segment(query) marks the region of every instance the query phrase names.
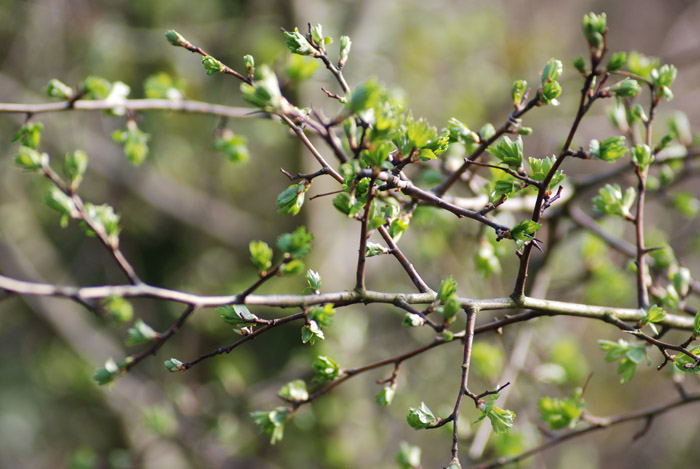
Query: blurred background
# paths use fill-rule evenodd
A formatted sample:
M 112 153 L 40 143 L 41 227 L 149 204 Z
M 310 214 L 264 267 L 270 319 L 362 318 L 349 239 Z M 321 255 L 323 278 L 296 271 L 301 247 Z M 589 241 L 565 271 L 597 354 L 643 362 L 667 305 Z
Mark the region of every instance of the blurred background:
M 401 328 L 402 313 L 384 305 L 340 309 L 325 341 L 312 347 L 300 344 L 298 325 L 281 327 L 255 341 L 180 374 L 167 374 L 161 363 L 170 356 L 187 361 L 237 339 L 213 309 L 199 310 L 173 340 L 112 387 L 97 387 L 90 378 L 109 356 L 118 359 L 135 352 L 122 346 L 128 325 L 114 328 L 71 302 L 56 299 L 11 298 L 0 301 L 0 467 L 47 468 L 207 467 L 250 468 L 392 468 L 400 440 L 422 447 L 424 468 L 442 467 L 449 453 L 450 431 L 415 432 L 404 421 L 409 408 L 423 401 L 440 414 L 450 413 L 461 370 L 459 346 L 444 346 L 403 364 L 395 403 L 385 409 L 375 404 L 376 380 L 391 375 L 389 368 L 359 376 L 301 411 L 287 427 L 284 440 L 272 447 L 247 414 L 281 405 L 275 391 L 291 379 L 312 377 L 311 360 L 324 353 L 349 368 L 404 352 L 432 340 L 429 331 Z M 352 87 L 372 76 L 402 91 L 408 107 L 441 129 L 454 116 L 477 131 L 485 122 L 502 125 L 511 109 L 510 84 L 520 78 L 536 84 L 541 68 L 551 56 L 564 61 L 562 106 L 533 110 L 524 121 L 536 131 L 524 141 L 528 156 L 554 155 L 569 128 L 582 82 L 570 62 L 587 51 L 579 23 L 587 11 L 607 12 L 610 50 L 639 51 L 679 67 L 674 101 L 661 107 L 658 120 L 662 129 L 671 109 L 683 110 L 696 130 L 700 121 L 700 2 L 687 0 L 537 1 L 210 0 L 206 1 L 0 0 L 0 102 L 49 102 L 40 90 L 54 77 L 74 87 L 90 74 L 129 84 L 132 98 L 143 97 L 143 81 L 161 71 L 183 80 L 186 98 L 237 106 L 243 104 L 233 77 L 204 75 L 199 58 L 166 42 L 163 32 L 173 29 L 235 69 L 243 70 L 242 55 L 251 53 L 258 64 L 271 63 L 282 77 L 291 65 L 280 28 L 304 30 L 307 22 L 323 24 L 325 34 L 337 39 L 348 34 L 354 43 L 345 74 Z M 358 227 L 332 208 L 329 197 L 308 201 L 297 217 L 278 217 L 274 199 L 290 183 L 278 170 L 315 171 L 311 156 L 278 123 L 253 119 L 222 121 L 214 117 L 151 111 L 138 114 L 139 127 L 150 134 L 150 157 L 140 168 L 133 167 L 110 136 L 125 120 L 92 112 L 67 112 L 35 116 L 45 127 L 40 149 L 60 161 L 61 154 L 81 148 L 91 157 L 81 193 L 86 201 L 111 204 L 121 215 L 121 246 L 145 282 L 205 294 L 239 293 L 257 278 L 246 251 L 250 240 L 260 239 L 272 244 L 278 235 L 304 224 L 317 238 L 306 265 L 322 274 L 324 291 L 353 288 Z M 566 318 L 548 318 L 506 329 L 504 336 L 478 336 L 472 389 L 490 389 L 509 378 L 515 381 L 498 405 L 517 411 L 516 431 L 496 439 L 474 422 L 478 413 L 465 404 L 461 454 L 481 460 L 521 451 L 539 442 L 537 399 L 546 394 L 563 398 L 593 374 L 585 395 L 590 413 L 605 416 L 664 403 L 676 397 L 667 371 L 641 365 L 635 380 L 621 387 L 614 364 L 606 364 L 595 340 L 621 337 L 607 325 Z M 74 223 L 60 229 L 57 215 L 42 202 L 48 184 L 12 165 L 17 146 L 10 141 L 25 116 L 2 114 L 0 120 L 0 273 L 18 278 L 71 285 L 123 283 L 122 274 L 94 239 L 86 238 Z M 640 422 L 585 437 L 537 456 L 522 466 L 571 469 L 652 467 L 685 468 L 700 460 L 698 408 L 690 406 L 657 418 L 644 439 L 632 441 Z M 433 288 L 450 273 L 459 281 L 459 295 L 482 298 L 510 294 L 517 261 L 509 244 L 501 261 L 503 274 L 484 279 L 474 270 L 478 226 L 431 211 L 417 214 L 400 246 Z M 634 276 L 626 270 L 626 261 L 589 236 L 575 234 L 554 252 L 533 289 L 549 297 L 619 306 L 635 306 Z M 652 243 L 669 243 L 691 272 L 699 274 L 697 219 L 680 217 L 663 197 L 651 200 L 647 235 Z M 320 69 L 308 81 L 285 80 L 285 93 L 293 102 L 334 111 L 320 87 L 338 91 L 330 76 Z M 392 257 L 369 258 L 369 289 L 413 292 L 412 284 Z M 250 162 L 237 166 L 212 149 L 214 134 L 223 124 L 249 141 Z M 182 312 L 180 306 L 149 300 L 134 300 L 135 315 L 162 331 Z M 583 123 L 575 147 L 615 134 L 602 102 Z M 260 291 L 300 293 L 305 285 L 302 277 L 272 281 Z M 605 229 L 619 236 L 631 236 L 622 224 L 606 219 Z M 565 166 L 569 178 L 602 168 Z M 308 195 L 334 190 L 335 184 L 317 181 Z M 252 312 L 270 318 L 290 313 L 260 308 Z M 697 378 L 688 377 L 688 390 L 698 389 Z

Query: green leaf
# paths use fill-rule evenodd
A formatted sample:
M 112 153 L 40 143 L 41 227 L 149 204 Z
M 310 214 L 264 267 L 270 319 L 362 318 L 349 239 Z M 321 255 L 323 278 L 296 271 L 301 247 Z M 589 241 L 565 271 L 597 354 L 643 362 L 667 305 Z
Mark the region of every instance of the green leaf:
M 633 378 L 636 372 L 636 367 L 637 363 L 627 357 L 623 357 L 620 361 L 618 365 L 617 372 L 620 376 L 620 381 L 622 385 L 629 381 Z
M 95 226 L 102 229 L 107 236 L 110 246 L 118 246 L 118 237 L 121 229 L 119 225 L 120 216 L 114 210 L 111 206 L 104 204 L 97 206 L 90 203 L 85 203 L 85 209 L 86 215 Z M 88 236 L 96 236 L 96 234 L 85 222 L 80 225 Z
M 184 83 L 179 79 L 175 79 L 166 73 L 160 72 L 146 78 L 144 82 L 144 93 L 147 99 L 162 99 L 179 100 L 184 98 Z
M 694 320 L 694 333 L 696 336 L 700 336 L 700 309 L 696 314 Z
M 19 142 L 25 147 L 33 149 L 37 148 L 41 139 L 41 132 L 43 128 L 43 124 L 39 122 L 26 121 L 15 134 L 12 141 L 15 142 Z
M 276 202 L 278 208 L 277 213 L 280 215 L 284 215 L 289 214 L 294 215 L 298 214 L 304 202 L 305 194 L 309 187 L 310 186 L 304 183 L 294 184 L 290 186 L 278 195 Z
M 425 325 L 425 319 L 417 314 L 415 314 L 408 312 L 404 316 L 402 323 L 402 326 L 407 327 L 419 327 Z
M 131 119 L 127 121 L 127 125 L 125 130 L 115 130 L 112 134 L 113 140 L 124 145 L 124 153 L 131 163 L 138 166 L 143 162 L 149 153 L 148 142 L 150 135 L 144 132 L 139 129 L 135 121 Z
M 287 276 L 298 275 L 304 272 L 305 268 L 305 264 L 300 260 L 294 259 L 282 264 L 281 264 L 279 269 L 280 275 Z
M 205 70 L 207 75 L 212 75 L 221 72 L 224 68 L 224 64 L 215 58 L 211 56 L 204 56 L 202 60 L 202 65 Z
M 226 323 L 238 328 L 242 326 L 254 323 L 255 321 L 259 319 L 255 314 L 251 313 L 245 305 L 225 305 L 216 308 L 216 310 L 220 315 L 220 316 Z
M 382 389 L 375 397 L 376 402 L 380 405 L 385 407 L 391 404 L 395 395 L 395 385 L 387 386 Z
M 31 171 L 38 171 L 44 166 L 48 166 L 49 162 L 49 157 L 47 153 L 40 153 L 32 148 L 25 146 L 21 146 L 18 153 L 15 157 L 14 162 L 19 168 Z
M 251 255 L 250 259 L 254 266 L 257 268 L 258 272 L 262 274 L 268 270 L 272 266 L 273 251 L 267 243 L 258 240 L 249 242 L 249 248 Z
M 60 225 L 65 228 L 67 225 L 70 218 L 77 218 L 79 214 L 72 199 L 55 186 L 52 186 L 45 195 L 44 200 L 47 205 L 54 210 L 58 211 L 61 216 Z
M 548 397 L 544 397 L 539 400 L 538 405 L 542 420 L 549 425 L 551 430 L 559 430 L 565 428 L 573 429 L 578 422 L 585 406 L 581 398 L 582 389 L 578 388 L 572 392 L 572 395 L 566 399 L 559 399 Z
M 83 99 L 90 99 L 102 100 L 107 98 L 110 94 L 112 84 L 107 80 L 98 76 L 90 75 L 81 83 L 81 88 L 83 95 Z
M 118 323 L 123 323 L 130 322 L 133 318 L 133 307 L 129 301 L 120 296 L 112 295 L 101 300 L 100 304 L 104 311 L 107 318 Z
M 511 94 L 513 101 L 513 105 L 517 106 L 521 103 L 522 99 L 527 88 L 527 81 L 523 80 L 519 80 L 514 82 L 512 87 Z
M 394 148 L 393 144 L 389 142 L 383 142 L 367 150 L 363 150 L 361 153 L 361 163 L 366 166 L 379 167 L 388 159 L 389 155 Z
M 458 141 L 467 144 L 480 143 L 481 137 L 476 133 L 472 131 L 464 124 L 455 118 L 451 118 L 448 122 L 449 141 L 454 143 Z
M 309 291 L 319 295 L 322 284 L 321 277 L 318 272 L 312 270 L 308 270 L 306 274 L 306 278 L 308 286 L 305 289 L 305 291 Z M 332 309 L 332 303 L 331 306 Z
M 128 346 L 137 345 L 150 342 L 158 338 L 158 333 L 147 324 L 140 319 L 135 322 L 134 326 L 128 329 L 128 336 L 124 343 Z
M 399 469 L 421 469 L 421 451 L 420 447 L 411 445 L 403 440 L 399 446 L 399 450 L 396 455 L 396 460 L 399 465 Z
M 351 93 L 349 98 L 346 103 L 346 108 L 353 113 L 358 113 L 370 108 L 373 107 L 381 96 L 382 88 L 377 82 L 376 78 L 372 77 L 364 83 L 356 87 Z
M 66 100 L 70 100 L 74 96 L 75 92 L 72 88 L 57 79 L 51 79 L 46 87 L 43 89 L 44 93 L 50 97 Z
M 319 62 L 311 58 L 298 55 L 292 55 L 286 68 L 286 74 L 293 82 L 300 82 L 311 78 L 319 67 Z
M 261 426 L 261 433 L 270 436 L 270 443 L 274 445 L 274 444 L 283 439 L 285 422 L 291 417 L 292 413 L 289 409 L 283 407 L 279 407 L 269 412 L 251 412 L 251 417 L 255 423 Z
M 588 71 L 586 67 L 584 59 L 582 56 L 577 56 L 572 62 L 574 66 L 580 73 L 584 75 L 588 73 Z
M 501 394 L 499 393 L 491 396 L 491 399 L 487 402 L 481 402 L 478 407 L 481 412 L 480 417 L 473 423 L 477 423 L 487 417 L 490 421 L 495 434 L 506 432 L 512 428 L 515 417 L 515 413 L 509 410 L 498 408 L 500 407 L 495 406 L 495 402 Z
M 626 78 L 610 87 L 609 90 L 611 95 L 623 98 L 628 98 L 636 96 L 640 91 L 641 87 L 638 81 L 630 78 Z
M 314 346 L 317 341 L 325 340 L 325 337 L 322 331 L 316 322 L 310 319 L 307 325 L 303 326 L 301 331 L 302 343 L 309 343 Z
M 366 257 L 372 257 L 377 255 L 388 254 L 389 250 L 380 244 L 371 242 L 367 242 L 366 249 Z
M 340 38 L 339 63 L 339 67 L 342 68 L 346 63 L 350 53 L 352 44 L 350 37 L 346 36 L 341 36 Z
M 640 144 L 633 147 L 631 152 L 632 160 L 643 170 L 647 168 L 654 160 L 654 156 L 651 150 L 648 146 L 644 144 Z
M 70 186 L 72 190 L 76 190 L 82 181 L 85 172 L 87 168 L 88 158 L 87 154 L 81 150 L 77 150 L 72 153 L 66 154 L 64 163 L 65 171 L 70 181 Z
M 556 161 L 556 156 L 548 157 L 540 159 L 530 157 L 528 160 L 531 171 L 530 177 L 535 180 L 543 182 L 549 172 L 550 172 Z M 557 170 L 550 181 L 548 188 L 551 190 L 562 182 L 565 176 L 561 170 Z
M 541 102 L 544 104 L 550 104 L 554 106 L 558 106 L 560 102 L 556 99 L 560 96 L 562 92 L 561 86 L 558 81 L 552 81 L 547 83 L 542 87 Z
M 165 36 L 168 41 L 171 45 L 176 46 L 183 46 L 189 42 L 176 31 L 171 29 L 171 30 L 166 31 Z
M 625 217 L 632 217 L 630 210 L 634 203 L 636 196 L 636 190 L 632 187 L 628 188 L 623 195 L 622 191 L 619 185 L 615 184 L 612 185 L 608 184 L 599 190 L 599 195 L 593 198 L 594 209 L 599 212 L 611 215 L 615 215 Z
M 511 141 L 509 137 L 505 136 L 494 146 L 487 147 L 488 152 L 496 157 L 502 162 L 512 167 L 517 168 L 522 164 L 523 156 L 522 138 L 519 136 L 515 142 Z
M 250 78 L 255 76 L 255 61 L 253 56 L 248 54 L 243 57 L 244 64 L 246 68 L 247 74 Z
M 247 139 L 243 136 L 236 135 L 229 129 L 224 129 L 218 132 L 214 140 L 213 147 L 216 151 L 221 151 L 233 164 L 243 163 L 248 162 L 250 155 L 247 145 Z
M 631 51 L 628 57 L 628 64 L 627 62 L 628 70 L 632 73 L 638 75 L 646 79 L 650 79 L 652 69 L 660 67 L 660 59 L 653 57 L 649 57 L 635 51 Z
M 443 304 L 449 299 L 456 294 L 457 284 L 452 275 L 450 275 L 447 279 L 443 280 L 440 285 L 437 298 Z
M 527 241 L 533 238 L 534 233 L 541 228 L 542 225 L 531 220 L 524 220 L 510 230 L 510 235 L 513 240 Z
M 289 382 L 284 385 L 279 389 L 278 394 L 281 398 L 291 401 L 296 402 L 302 402 L 307 400 L 309 396 L 305 382 L 301 378 L 293 381 Z
M 680 191 L 673 195 L 672 201 L 674 208 L 685 218 L 691 220 L 695 218 L 700 211 L 700 201 L 689 192 L 685 191 Z
M 613 54 L 612 55 L 606 67 L 608 72 L 613 72 L 619 70 L 624 67 L 627 61 L 627 53 L 623 51 L 620 51 Z
M 397 218 L 392 221 L 389 227 L 389 233 L 392 238 L 395 242 L 398 242 L 403 234 L 407 230 L 409 223 L 409 219 L 405 217 L 400 217 L 402 218 Z
M 340 368 L 336 362 L 325 356 L 318 356 L 313 363 L 313 367 L 316 373 L 313 382 L 318 382 L 331 381 L 337 378 L 340 373 Z
M 448 324 L 452 323 L 452 322 L 461 309 L 462 307 L 460 302 L 456 295 L 453 295 L 445 302 L 442 311 L 442 316 L 445 323 Z
M 424 402 L 422 402 L 419 408 L 410 408 L 409 413 L 407 416 L 407 421 L 411 427 L 417 430 L 427 428 L 436 423 L 437 419 Z
M 312 242 L 314 238 L 313 234 L 307 233 L 305 226 L 299 226 L 294 232 L 281 235 L 277 241 L 277 246 L 285 253 L 295 258 L 302 257 L 310 251 Z
M 174 372 L 185 371 L 185 368 L 182 362 L 175 358 L 172 358 L 165 361 L 164 360 L 164 365 L 167 370 L 171 372 Z
M 547 63 L 543 69 L 541 76 L 541 82 L 544 87 L 548 83 L 555 81 L 560 77 L 563 71 L 563 66 L 561 61 L 553 58 L 551 58 Z
M 673 361 L 676 369 L 684 373 L 696 373 L 700 372 L 700 366 L 696 366 L 692 368 L 686 368 L 686 365 L 694 364 L 695 360 L 683 353 L 678 353 L 675 357 Z M 700 346 L 696 347 L 689 351 L 697 356 L 700 356 Z M 697 324 L 697 319 L 695 320 L 696 324 Z
M 675 273 L 671 275 L 671 280 L 673 285 L 680 296 L 684 297 L 688 294 L 692 277 L 689 269 L 685 267 L 680 267 Z
M 499 377 L 502 370 L 504 362 L 504 356 L 502 348 L 484 341 L 477 341 L 473 344 L 472 353 L 472 357 L 471 368 L 478 376 L 489 379 L 495 379 Z
M 645 325 L 652 323 L 657 323 L 662 322 L 666 315 L 666 311 L 657 305 L 653 305 L 646 311 L 644 316 L 642 319 L 642 324 Z
M 421 148 L 427 145 L 431 141 L 437 139 L 437 131 L 436 127 L 432 126 L 424 119 L 414 120 L 410 113 L 406 121 L 406 134 L 410 145 L 414 148 Z
M 92 377 L 93 380 L 97 382 L 97 384 L 101 386 L 111 383 L 119 377 L 120 373 L 120 369 L 116 362 L 110 357 L 105 363 L 104 368 L 98 369 Z
M 582 23 L 582 28 L 584 35 L 588 42 L 591 49 L 598 51 L 602 51 L 605 33 L 606 31 L 606 14 L 604 13 L 597 15 L 591 12 L 584 16 Z
M 247 83 L 242 83 L 240 87 L 241 95 L 244 100 L 252 105 L 257 107 L 266 112 L 274 113 L 280 110 L 284 99 L 281 93 L 279 83 L 273 71 L 268 66 L 264 65 L 258 68 L 260 78 L 251 85 Z
M 292 53 L 300 55 L 317 55 L 317 52 L 304 36 L 299 31 L 297 27 L 293 32 L 284 31 L 285 40 L 285 44 Z
M 315 306 L 309 309 L 307 313 L 308 318 L 316 322 L 320 328 L 324 328 L 329 327 L 332 323 L 335 312 L 333 303 L 328 303 L 322 306 Z

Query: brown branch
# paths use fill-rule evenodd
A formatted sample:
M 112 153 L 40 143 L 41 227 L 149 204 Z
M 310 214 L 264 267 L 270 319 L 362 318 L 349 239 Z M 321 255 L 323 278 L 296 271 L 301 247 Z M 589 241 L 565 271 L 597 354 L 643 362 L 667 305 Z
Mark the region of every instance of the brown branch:
M 125 360 L 127 364 L 123 369 L 124 372 L 127 372 L 134 368 L 137 364 L 147 357 L 156 354 L 159 349 L 173 336 L 180 330 L 189 316 L 197 309 L 194 305 L 189 305 L 173 325 L 163 333 L 158 333 L 152 346 L 143 352 L 137 355 L 129 357 Z
M 573 430 L 558 434 L 550 441 L 526 451 L 516 456 L 500 458 L 494 461 L 472 466 L 473 469 L 492 469 L 519 462 L 548 449 L 571 439 L 590 433 L 624 423 L 639 420 L 648 420 L 667 412 L 675 408 L 700 401 L 700 394 L 693 394 L 667 404 L 643 410 L 604 419 L 600 419 L 599 423 L 580 430 Z
M 384 226 L 380 226 L 378 231 L 389 247 L 391 253 L 398 261 L 404 269 L 416 287 L 421 293 L 432 292 L 432 290 L 425 282 L 398 246 Z
M 467 157 L 465 161 L 457 170 L 452 173 L 440 184 L 431 190 L 437 197 L 443 196 L 455 182 L 460 179 L 462 175 L 468 168 L 470 164 L 481 156 L 487 148 L 503 135 L 517 129 L 519 118 L 531 109 L 536 106 L 539 101 L 539 96 L 536 96 L 524 106 L 517 109 L 510 114 L 506 122 L 498 129 L 492 137 L 483 142 Z

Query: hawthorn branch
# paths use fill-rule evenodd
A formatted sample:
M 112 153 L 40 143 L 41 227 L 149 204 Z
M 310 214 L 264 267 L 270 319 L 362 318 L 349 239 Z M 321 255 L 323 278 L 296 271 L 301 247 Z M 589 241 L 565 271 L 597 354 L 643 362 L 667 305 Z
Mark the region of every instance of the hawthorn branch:
M 575 438 L 600 430 L 606 429 L 624 423 L 640 420 L 647 421 L 676 408 L 694 403 L 700 401 L 700 393 L 682 397 L 674 401 L 667 404 L 647 409 L 602 419 L 597 419 L 598 423 L 579 430 L 573 430 L 561 433 L 557 435 L 550 441 L 526 451 L 516 456 L 500 458 L 494 461 L 472 466 L 475 469 L 492 469 L 519 462 L 571 439 Z
M 203 307 L 213 307 L 231 304 L 239 304 L 285 308 L 292 307 L 301 307 L 333 303 L 337 306 L 364 303 L 377 303 L 392 304 L 400 297 L 410 304 L 432 304 L 436 297 L 436 292 L 416 293 L 392 293 L 367 290 L 362 293 L 353 290 L 328 293 L 305 295 L 278 294 L 264 295 L 251 294 L 242 299 L 240 295 L 224 295 L 218 296 L 200 295 L 155 286 L 144 283 L 133 285 L 110 285 L 79 287 L 61 286 L 48 283 L 28 282 L 0 275 L 0 289 L 20 295 L 52 297 L 59 297 L 83 301 L 104 298 L 111 296 L 154 298 Z M 476 299 L 461 297 L 459 301 L 462 308 L 473 307 L 481 311 L 515 309 L 530 309 L 540 311 L 542 315 L 555 316 L 560 315 L 601 319 L 612 316 L 626 322 L 636 322 L 644 318 L 644 311 L 639 309 L 607 307 L 525 297 L 516 301 L 510 297 L 502 298 Z M 668 314 L 659 325 L 684 330 L 693 330 L 693 317 Z
M 244 118 L 259 117 L 272 118 L 271 115 L 253 108 L 234 107 L 186 99 L 182 100 L 156 99 L 127 99 L 119 101 L 97 100 L 89 100 L 82 99 L 75 101 L 65 101 L 50 103 L 29 104 L 17 103 L 0 103 L 0 113 L 19 113 L 32 115 L 37 114 L 76 110 L 77 111 L 105 111 L 120 108 L 132 112 L 150 110 L 168 111 L 212 115 L 229 118 Z

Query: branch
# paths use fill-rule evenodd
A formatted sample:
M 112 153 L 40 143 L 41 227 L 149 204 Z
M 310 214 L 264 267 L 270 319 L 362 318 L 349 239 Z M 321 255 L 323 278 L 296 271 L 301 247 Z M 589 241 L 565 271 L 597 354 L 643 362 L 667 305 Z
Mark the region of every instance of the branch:
M 693 394 L 664 405 L 604 419 L 599 419 L 599 423 L 580 430 L 574 430 L 562 433 L 556 436 L 550 441 L 515 456 L 510 457 L 500 458 L 494 461 L 478 465 L 472 466 L 475 469 L 492 469 L 519 462 L 559 444 L 571 439 L 599 430 L 608 428 L 619 424 L 637 420 L 648 420 L 667 412 L 675 408 L 700 401 L 700 394 Z
M 271 118 L 271 116 L 256 109 L 251 108 L 233 107 L 192 100 L 146 99 L 126 99 L 121 101 L 93 100 L 61 101 L 63 102 L 33 104 L 11 103 L 0 103 L 0 113 L 13 113 L 36 114 L 75 110 L 89 111 L 112 110 L 116 108 L 122 108 L 132 112 L 146 110 L 159 110 L 212 115 L 230 118 L 264 117 Z
M 434 292 L 418 293 L 389 293 L 368 290 L 364 292 L 350 291 L 305 295 L 249 295 L 244 298 L 239 295 L 212 296 L 195 294 L 154 286 L 144 283 L 136 285 L 111 285 L 80 287 L 60 286 L 47 283 L 27 282 L 0 275 L 0 288 L 16 294 L 34 296 L 62 297 L 77 300 L 92 300 L 111 296 L 134 297 L 149 297 L 202 307 L 211 307 L 234 304 L 280 307 L 300 307 L 333 303 L 337 306 L 362 303 L 377 303 L 392 304 L 400 297 L 410 304 L 431 304 L 437 296 Z M 612 317 L 628 322 L 636 322 L 644 317 L 644 312 L 638 309 L 606 307 L 524 297 L 516 301 L 511 298 L 499 298 L 481 299 L 459 298 L 460 304 L 463 308 L 474 307 L 480 311 L 512 309 L 517 308 L 538 310 L 544 315 L 556 316 L 560 315 L 601 319 Z M 685 330 L 693 330 L 693 317 L 668 314 L 659 325 Z
M 433 293 L 433 291 L 424 281 L 413 266 L 400 249 L 384 226 L 378 228 L 379 233 L 388 245 L 392 255 L 397 259 L 419 291 L 419 292 L 424 293 L 428 292 Z

